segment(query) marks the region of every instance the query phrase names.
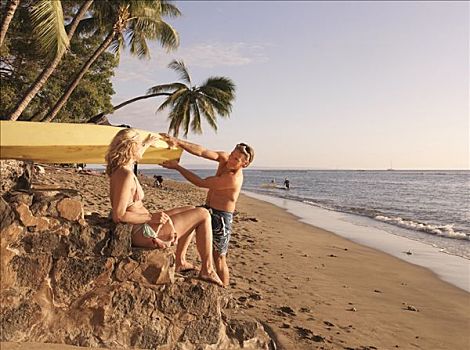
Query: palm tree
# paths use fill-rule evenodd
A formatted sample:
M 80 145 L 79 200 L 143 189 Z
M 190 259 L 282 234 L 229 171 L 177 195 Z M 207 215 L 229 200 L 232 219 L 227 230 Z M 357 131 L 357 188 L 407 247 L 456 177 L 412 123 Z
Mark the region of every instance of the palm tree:
M 201 115 L 216 132 L 217 130 L 217 114 L 223 117 L 228 117 L 232 109 L 232 103 L 235 97 L 235 85 L 229 78 L 223 77 L 211 77 L 204 82 L 201 86 L 192 86 L 190 76 L 186 67 L 183 62 L 174 60 L 169 64 L 169 68 L 173 69 L 180 74 L 180 79 L 186 83 L 177 83 L 166 85 L 161 85 L 150 88 L 148 92 L 151 94 L 172 90 L 173 92 L 159 107 L 157 111 L 161 111 L 169 107 L 171 108 L 168 118 L 170 122 L 168 131 L 173 132 L 174 136 L 178 136 L 181 127 L 184 131 L 184 136 L 186 137 L 190 127 L 193 132 L 202 134 Z
M 161 111 L 168 107 L 171 108 L 168 118 L 170 121 L 169 132 L 173 132 L 176 137 L 179 133 L 179 131 L 182 127 L 184 131 L 184 136 L 187 136 L 190 126 L 193 132 L 202 133 L 201 114 L 213 129 L 217 131 L 217 114 L 223 117 L 228 117 L 232 109 L 232 103 L 235 97 L 235 85 L 229 78 L 223 77 L 210 77 L 200 86 L 192 86 L 189 73 L 186 67 L 182 61 L 173 60 L 168 67 L 179 73 L 181 80 L 185 83 L 178 82 L 154 86 L 148 90 L 146 95 L 140 96 L 133 98 L 113 107 L 113 111 L 117 110 L 131 103 L 144 99 L 160 96 L 167 96 L 166 100 L 160 105 L 157 111 Z M 89 122 L 99 123 L 105 121 L 105 113 L 101 113 L 91 118 Z
M 87 0 L 81 5 L 69 26 L 67 35 L 65 32 L 62 8 L 60 1 L 48 0 L 40 0 L 34 6 L 32 12 L 32 20 L 42 47 L 44 51 L 49 52 L 55 51 L 55 56 L 36 79 L 16 105 L 9 118 L 11 120 L 17 120 L 31 101 L 41 89 L 60 62 L 80 22 L 87 12 L 94 0 Z
M 18 6 L 20 2 L 20 0 L 8 0 L 8 1 L 5 8 L 6 10 L 0 28 L 0 48 L 2 45 L 4 40 L 11 21 L 12 20 Z
M 52 121 L 68 99 L 84 75 L 99 56 L 109 48 L 118 55 L 123 47 L 129 46 L 131 54 L 136 55 L 140 58 L 149 57 L 149 49 L 147 45 L 147 40 L 158 40 L 163 48 L 170 50 L 175 49 L 179 44 L 179 38 L 177 32 L 167 23 L 162 20 L 162 16 L 166 16 L 175 17 L 181 14 L 179 10 L 169 2 L 165 0 L 112 0 L 95 2 L 95 9 L 98 15 L 93 21 L 100 24 L 99 30 L 106 30 L 107 34 L 101 45 L 97 48 L 93 54 L 83 65 L 60 99 L 56 103 L 43 120 L 47 122 Z

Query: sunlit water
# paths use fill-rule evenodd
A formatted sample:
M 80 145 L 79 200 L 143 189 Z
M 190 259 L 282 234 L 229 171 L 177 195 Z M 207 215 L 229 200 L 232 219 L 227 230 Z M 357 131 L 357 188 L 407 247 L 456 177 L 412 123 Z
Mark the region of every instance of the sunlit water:
M 296 201 L 333 211 L 343 212 L 370 218 L 370 225 L 376 225 L 390 233 L 402 236 L 437 247 L 448 253 L 470 259 L 470 171 L 347 171 L 335 170 L 331 171 L 317 170 L 248 170 L 244 171 L 245 177 L 243 189 L 252 192 Z M 158 168 L 154 170 L 143 170 L 150 175 L 156 173 L 172 179 L 183 181 L 185 180 L 175 171 Z M 193 170 L 202 177 L 212 176 L 215 170 Z M 286 176 L 290 181 L 290 189 L 286 190 L 283 183 Z

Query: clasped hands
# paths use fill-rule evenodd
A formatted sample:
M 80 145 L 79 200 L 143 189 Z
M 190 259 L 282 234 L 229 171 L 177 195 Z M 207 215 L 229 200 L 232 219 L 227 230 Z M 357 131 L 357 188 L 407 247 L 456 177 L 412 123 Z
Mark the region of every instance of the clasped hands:
M 162 227 L 167 223 L 169 223 L 172 229 L 171 236 L 169 240 L 165 241 L 157 237 L 153 239 L 154 242 L 158 247 L 163 249 L 177 244 L 177 235 L 174 229 L 173 223 L 169 215 L 163 212 L 156 212 L 151 215 L 151 219 L 148 223 L 156 224 L 158 226 L 156 230 L 157 236 Z
M 163 212 L 157 212 L 152 214 L 149 223 L 151 223 L 159 225 L 163 225 L 170 220 L 170 216 Z
M 161 136 L 164 141 L 168 144 L 169 148 L 173 147 L 177 147 L 179 145 L 178 142 L 179 141 L 177 138 L 173 137 L 166 133 L 160 133 L 159 135 Z

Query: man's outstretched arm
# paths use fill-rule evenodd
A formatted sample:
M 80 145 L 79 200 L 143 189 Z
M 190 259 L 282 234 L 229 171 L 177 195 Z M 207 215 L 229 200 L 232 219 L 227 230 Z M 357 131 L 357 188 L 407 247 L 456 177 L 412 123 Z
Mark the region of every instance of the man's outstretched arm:
M 175 146 L 180 147 L 184 150 L 194 155 L 208 159 L 216 161 L 220 161 L 223 156 L 226 152 L 219 152 L 206 149 L 201 146 L 187 141 L 181 140 L 164 133 L 160 133 L 164 141 L 165 141 L 171 146 Z
M 174 169 L 178 171 L 184 178 L 193 184 L 199 187 L 217 190 L 227 189 L 236 187 L 237 178 L 231 174 L 227 174 L 220 176 L 213 176 L 205 178 L 201 178 L 189 170 L 179 165 L 177 161 L 167 161 L 162 164 L 162 166 L 168 169 Z

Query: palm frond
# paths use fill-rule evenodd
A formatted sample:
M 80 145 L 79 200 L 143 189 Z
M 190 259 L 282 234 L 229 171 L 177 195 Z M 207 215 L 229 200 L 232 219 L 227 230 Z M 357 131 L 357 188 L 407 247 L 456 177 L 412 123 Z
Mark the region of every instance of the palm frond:
M 169 114 L 168 118 L 170 121 L 169 132 L 173 131 L 173 133 L 176 137 L 179 133 L 179 130 L 182 123 L 184 119 L 184 111 L 187 100 L 183 98 L 179 100 L 173 109 Z
M 197 101 L 199 108 L 202 112 L 202 114 L 210 126 L 216 131 L 217 131 L 217 121 L 215 112 L 210 102 L 208 101 L 203 97 Z
M 129 45 L 130 49 L 130 53 L 139 57 L 140 58 L 150 58 L 150 51 L 146 41 L 145 35 L 141 32 L 136 30 L 133 30 L 128 37 Z
M 166 106 L 170 106 L 174 109 L 178 104 L 181 100 L 184 100 L 185 96 L 188 92 L 187 90 L 179 90 L 175 92 L 168 98 L 168 104 L 167 102 Z M 159 110 L 162 110 L 166 107 L 160 106 Z
M 162 111 L 169 107 L 171 103 L 170 97 L 166 98 L 162 103 L 157 109 L 155 112 L 156 115 L 157 113 Z
M 198 88 L 198 90 L 206 95 L 207 95 L 222 101 L 226 101 L 230 102 L 234 99 L 234 95 L 228 92 L 221 90 L 220 89 L 208 86 L 203 86 Z
M 230 79 L 226 77 L 216 76 L 207 79 L 202 85 L 206 86 L 210 86 L 228 92 L 234 93 L 235 91 L 235 86 L 234 82 Z
M 178 8 L 173 4 L 169 1 L 162 0 L 161 3 L 161 15 L 165 17 L 174 18 L 175 18 L 182 15 L 182 14 Z
M 69 42 L 64 25 L 64 18 L 61 1 L 39 0 L 32 5 L 31 14 L 31 19 L 33 24 L 34 32 L 37 37 L 44 52 L 49 53 L 59 54 L 68 48 Z
M 172 60 L 167 67 L 173 70 L 179 74 L 180 79 L 186 82 L 191 85 L 191 79 L 188 71 L 183 61 Z
M 175 83 L 165 84 L 159 85 L 152 87 L 147 90 L 147 95 L 154 94 L 162 92 L 170 92 L 168 91 L 174 92 L 179 89 L 187 88 L 186 87 L 186 85 L 177 82 Z
M 203 96 L 207 99 L 207 102 L 211 104 L 217 113 L 218 114 L 223 117 L 228 117 L 232 110 L 232 105 L 230 102 L 222 101 L 218 99 L 208 95 Z
M 186 99 L 184 104 L 183 107 L 182 113 L 183 117 L 184 136 L 186 137 L 189 131 L 189 129 L 191 118 L 191 107 L 189 99 Z
M 109 47 L 109 49 L 115 56 L 118 62 L 119 62 L 120 58 L 120 54 L 122 50 L 125 46 L 125 42 L 123 36 L 124 35 L 117 35 L 113 41 L 111 43 Z
M 158 40 L 161 46 L 168 51 L 176 49 L 179 44 L 179 36 L 175 29 L 170 25 L 162 20 L 157 12 L 151 9 L 147 9 L 139 12 L 146 12 L 136 16 L 132 14 L 134 16 L 129 22 L 128 27 L 133 30 L 142 32 L 145 35 L 146 39 L 153 40 Z
M 140 8 L 131 10 L 132 12 L 132 17 L 137 18 L 135 19 L 142 18 L 147 18 L 155 20 L 161 20 L 161 11 L 159 8 L 153 7 L 145 6 Z
M 155 40 L 157 39 L 158 23 L 157 21 L 150 17 L 142 17 L 144 16 L 137 18 L 132 20 L 131 23 L 130 28 L 132 28 L 132 30 L 138 31 L 144 34 L 145 34 L 146 38 L 151 40 Z
M 191 106 L 193 115 L 193 119 L 191 123 L 191 129 L 193 132 L 201 134 L 202 132 L 202 127 L 200 111 L 196 101 L 192 101 Z M 215 130 L 217 130 L 217 126 L 211 125 Z
M 172 107 L 176 106 L 180 98 L 186 93 L 187 93 L 187 90 L 183 89 L 179 89 L 181 90 L 178 90 L 171 95 L 161 104 L 157 110 L 158 111 L 162 111 L 166 108 L 172 106 Z
M 210 102 L 206 97 L 201 95 L 198 99 L 198 104 L 202 113 L 204 117 L 209 118 L 215 121 L 216 115 L 213 105 Z
M 124 3 L 129 6 L 129 9 L 132 13 L 139 14 L 147 9 L 150 9 L 158 11 L 158 13 L 161 13 L 161 5 L 159 0 L 121 0 L 122 3 Z M 117 0 L 112 0 L 115 1 Z
M 169 52 L 176 49 L 179 45 L 179 35 L 175 29 L 171 25 L 161 20 L 155 22 L 156 28 L 157 38 L 162 48 Z
M 107 28 L 106 32 L 112 31 L 112 27 L 118 15 L 118 11 L 119 7 L 115 2 L 107 1 L 94 1 L 92 6 L 93 16 L 97 22 L 97 26 L 101 29 Z

